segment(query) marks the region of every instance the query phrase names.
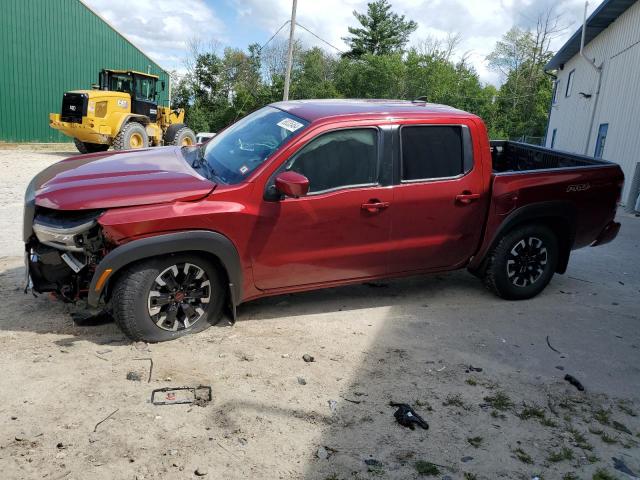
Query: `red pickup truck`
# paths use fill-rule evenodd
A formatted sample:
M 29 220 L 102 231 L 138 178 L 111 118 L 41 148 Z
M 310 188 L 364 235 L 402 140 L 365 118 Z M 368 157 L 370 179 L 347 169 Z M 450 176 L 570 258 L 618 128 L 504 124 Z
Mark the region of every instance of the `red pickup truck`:
M 255 298 L 387 278 L 465 268 L 483 279 L 488 288 L 505 299 L 528 299 L 542 291 L 555 273 L 565 273 L 571 250 L 611 242 L 621 226 L 613 220 L 624 179 L 617 164 L 518 143 L 489 141 L 484 123 L 477 116 L 445 106 L 414 102 L 393 101 L 315 100 L 276 103 L 260 109 L 227 128 L 204 145 L 92 154 L 68 158 L 44 170 L 33 179 L 26 194 L 24 237 L 30 282 L 36 292 L 54 292 L 61 299 L 73 302 L 86 299 L 88 306 L 109 308 L 123 331 L 133 340 L 162 341 L 201 330 L 218 321 L 226 304 L 234 320 L 238 304 Z

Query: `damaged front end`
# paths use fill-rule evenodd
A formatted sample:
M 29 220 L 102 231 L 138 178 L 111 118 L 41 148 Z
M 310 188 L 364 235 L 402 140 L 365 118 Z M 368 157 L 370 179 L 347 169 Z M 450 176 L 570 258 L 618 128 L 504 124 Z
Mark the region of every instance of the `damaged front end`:
M 25 209 L 25 237 L 26 261 L 28 270 L 29 284 L 34 291 L 39 293 L 52 292 L 64 301 L 73 302 L 85 298 L 94 272 L 97 265 L 106 253 L 104 238 L 98 220 L 103 210 L 62 211 L 34 206 L 30 208 L 27 202 Z

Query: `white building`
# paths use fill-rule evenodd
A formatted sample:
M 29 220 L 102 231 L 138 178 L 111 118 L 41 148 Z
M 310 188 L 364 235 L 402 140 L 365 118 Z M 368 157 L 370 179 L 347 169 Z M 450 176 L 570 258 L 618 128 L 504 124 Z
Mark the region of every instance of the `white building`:
M 547 147 L 593 156 L 620 164 L 625 174 L 625 185 L 621 201 L 629 208 L 640 208 L 638 197 L 640 193 L 640 0 L 605 0 L 586 21 L 583 57 L 580 52 L 582 28 L 578 30 L 547 64 L 546 70 L 557 75 L 545 142 Z

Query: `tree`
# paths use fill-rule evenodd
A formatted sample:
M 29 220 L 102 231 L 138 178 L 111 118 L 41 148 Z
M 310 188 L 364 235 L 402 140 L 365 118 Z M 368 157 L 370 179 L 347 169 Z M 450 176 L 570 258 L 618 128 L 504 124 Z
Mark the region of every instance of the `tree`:
M 544 67 L 553 55 L 550 46 L 551 41 L 566 28 L 559 25 L 559 18 L 551 9 L 538 17 L 535 30 L 525 30 L 515 27 L 508 31 L 496 45 L 492 53 L 487 57 L 490 67 L 502 75 L 504 82 L 498 91 L 495 128 L 509 137 L 523 138 L 530 137 L 542 138 L 546 127 L 548 107 L 551 99 L 552 85 L 552 78 L 545 74 Z
M 401 52 L 408 42 L 410 34 L 417 30 L 417 23 L 411 20 L 405 20 L 405 15 L 401 16 L 391 11 L 391 6 L 387 0 L 378 0 L 369 3 L 366 15 L 354 10 L 353 14 L 362 27 L 347 27 L 351 36 L 342 38 L 350 47 L 350 51 L 346 55 L 354 57 L 360 57 L 365 54 L 382 55 Z

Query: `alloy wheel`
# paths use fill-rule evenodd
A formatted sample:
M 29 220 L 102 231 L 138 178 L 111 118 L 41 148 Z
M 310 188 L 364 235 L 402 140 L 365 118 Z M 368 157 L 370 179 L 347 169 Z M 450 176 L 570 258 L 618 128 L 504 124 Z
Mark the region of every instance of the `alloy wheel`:
M 548 262 L 548 253 L 543 241 L 539 237 L 530 236 L 521 239 L 513 246 L 508 255 L 506 267 L 508 277 L 512 284 L 518 287 L 526 287 L 535 283 L 542 277 Z
M 192 263 L 185 262 L 172 265 L 161 272 L 155 279 L 148 296 L 148 313 L 155 324 L 163 330 L 172 331 L 182 330 L 192 326 L 204 317 L 212 294 L 210 281 L 204 269 Z

